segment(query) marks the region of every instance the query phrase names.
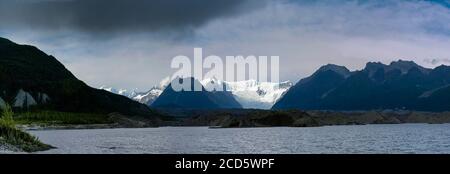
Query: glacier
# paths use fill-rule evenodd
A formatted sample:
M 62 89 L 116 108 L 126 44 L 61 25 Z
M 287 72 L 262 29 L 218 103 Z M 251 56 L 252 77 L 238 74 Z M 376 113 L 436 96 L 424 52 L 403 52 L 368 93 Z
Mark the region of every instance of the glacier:
M 207 90 L 220 89 L 221 86 L 224 86 L 226 90 L 231 92 L 235 98 L 244 108 L 249 109 L 270 109 L 287 91 L 294 84 L 289 81 L 279 83 L 269 82 L 259 82 L 255 80 L 248 80 L 244 81 L 232 82 L 223 81 L 214 78 L 210 79 L 207 79 L 200 81 Z

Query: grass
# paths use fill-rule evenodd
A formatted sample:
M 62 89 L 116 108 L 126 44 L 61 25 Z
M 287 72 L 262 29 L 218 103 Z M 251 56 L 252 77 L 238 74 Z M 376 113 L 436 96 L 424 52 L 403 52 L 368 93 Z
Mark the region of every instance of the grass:
M 56 125 L 68 125 L 89 124 L 109 124 L 114 122 L 107 115 L 99 114 L 77 113 L 72 113 L 52 111 L 36 111 L 34 112 L 30 112 L 20 113 L 16 114 L 14 118 L 18 124 L 33 124 Z
M 0 143 L 6 143 L 14 146 L 26 152 L 31 152 L 47 150 L 52 148 L 52 146 L 45 144 L 41 142 L 35 137 L 21 130 L 16 128 L 16 124 L 13 118 L 14 113 L 9 105 L 6 105 L 3 109 L 0 119 Z

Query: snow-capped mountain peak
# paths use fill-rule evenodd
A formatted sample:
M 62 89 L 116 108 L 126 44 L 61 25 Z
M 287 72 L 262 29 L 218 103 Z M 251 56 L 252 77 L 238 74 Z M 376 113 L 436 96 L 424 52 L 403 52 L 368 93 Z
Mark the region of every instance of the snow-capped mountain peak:
M 153 87 L 152 89 L 147 92 L 143 93 L 139 93 L 133 97 L 131 98 L 134 100 L 144 104 L 151 105 L 162 93 L 164 89 L 162 89 L 158 87 Z

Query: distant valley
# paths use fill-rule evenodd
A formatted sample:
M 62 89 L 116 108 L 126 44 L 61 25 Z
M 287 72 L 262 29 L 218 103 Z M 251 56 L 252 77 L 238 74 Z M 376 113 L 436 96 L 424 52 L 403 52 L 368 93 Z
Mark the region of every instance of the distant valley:
M 273 112 L 277 115 L 289 110 L 296 110 L 300 113 L 315 111 L 338 112 L 387 112 L 418 111 L 425 113 L 438 112 L 443 113 L 450 110 L 450 67 L 442 65 L 432 69 L 422 67 L 414 62 L 401 60 L 393 62 L 388 65 L 370 61 L 363 70 L 351 71 L 345 67 L 331 64 L 323 66 L 310 76 L 301 80 L 294 85 L 290 82 L 273 83 L 251 80 L 236 82 L 230 82 L 219 80 L 214 78 L 201 80 L 190 78 L 183 79 L 199 84 L 205 89 L 209 89 L 219 86 L 225 86 L 230 91 L 187 91 L 177 92 L 173 90 L 167 80 L 157 86 L 151 87 L 147 92 L 138 92 L 134 90 L 123 90 L 104 86 L 99 89 L 92 88 L 78 79 L 53 57 L 32 46 L 16 44 L 6 39 L 0 39 L 0 107 L 5 107 L 8 103 L 18 112 L 17 117 L 22 123 L 69 124 L 107 124 L 113 127 L 142 127 L 168 125 L 167 121 L 182 125 L 187 123 L 176 119 L 181 117 L 188 118 L 198 117 L 197 111 L 210 110 L 206 113 L 219 113 L 223 116 L 249 118 L 256 113 L 266 115 Z M 276 119 L 274 123 L 265 122 L 269 125 L 275 125 Z

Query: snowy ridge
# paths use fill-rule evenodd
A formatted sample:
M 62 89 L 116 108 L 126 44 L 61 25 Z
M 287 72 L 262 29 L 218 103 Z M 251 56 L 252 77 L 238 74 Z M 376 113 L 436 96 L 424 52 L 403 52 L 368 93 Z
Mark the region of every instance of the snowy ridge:
M 99 88 L 116 94 L 122 95 L 139 102 L 150 106 L 162 93 L 167 86 L 168 86 L 171 81 L 170 82 L 170 77 L 167 77 L 162 80 L 158 86 L 155 86 L 148 91 L 146 92 L 137 92 L 137 89 L 130 90 L 124 89 L 117 89 L 110 87 L 103 86 Z
M 99 89 L 105 90 L 112 93 L 121 95 L 131 98 L 137 95 L 136 89 L 132 90 L 122 89 L 116 89 L 111 87 L 101 86 Z
M 137 90 L 136 89 L 132 90 L 122 89 L 117 89 L 110 87 L 103 86 L 98 89 L 100 89 L 116 94 L 128 97 L 129 98 L 144 104 L 151 105 L 156 99 L 163 91 L 164 90 L 159 87 L 154 87 L 148 91 L 146 92 L 137 92 Z

